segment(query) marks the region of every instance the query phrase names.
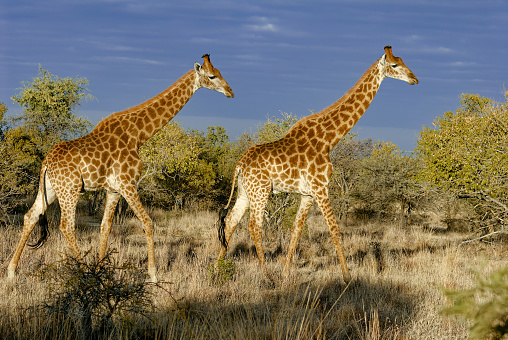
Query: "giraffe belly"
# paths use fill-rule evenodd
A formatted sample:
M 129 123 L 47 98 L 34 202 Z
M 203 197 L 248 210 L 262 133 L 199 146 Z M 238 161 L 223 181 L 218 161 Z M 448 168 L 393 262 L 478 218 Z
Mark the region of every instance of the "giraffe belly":
M 275 194 L 283 192 L 290 193 L 296 193 L 304 195 L 310 195 L 308 183 L 303 179 L 297 180 L 292 180 L 292 182 L 283 182 L 279 180 L 272 180 L 272 190 Z

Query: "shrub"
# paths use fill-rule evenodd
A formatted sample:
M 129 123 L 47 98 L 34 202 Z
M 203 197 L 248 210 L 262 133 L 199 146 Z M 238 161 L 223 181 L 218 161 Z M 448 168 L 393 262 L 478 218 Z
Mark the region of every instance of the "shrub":
M 67 256 L 62 260 L 46 266 L 38 273 L 40 278 L 47 282 L 47 298 L 43 304 L 42 309 L 50 319 L 70 318 L 76 326 L 78 333 L 85 338 L 95 337 L 106 329 L 110 328 L 115 320 L 120 321 L 121 327 L 130 326 L 132 314 L 147 316 L 153 308 L 152 295 L 149 289 L 150 284 L 146 282 L 147 274 L 129 263 L 120 265 L 111 260 L 112 250 L 101 260 L 81 261 L 71 256 Z
M 478 272 L 476 276 L 477 285 L 473 288 L 462 290 L 446 290 L 445 295 L 452 300 L 453 305 L 443 310 L 444 314 L 461 315 L 471 321 L 470 334 L 472 338 L 484 339 L 488 338 L 497 339 L 501 339 L 504 335 L 508 334 L 508 267 L 499 270 L 493 273 L 486 279 L 482 278 Z
M 236 271 L 236 266 L 234 262 L 230 259 L 225 260 L 223 259 L 219 259 L 217 265 L 211 264 L 208 269 L 209 271 L 209 275 L 211 282 L 215 285 L 220 286 L 224 285 L 227 281 L 231 280 Z

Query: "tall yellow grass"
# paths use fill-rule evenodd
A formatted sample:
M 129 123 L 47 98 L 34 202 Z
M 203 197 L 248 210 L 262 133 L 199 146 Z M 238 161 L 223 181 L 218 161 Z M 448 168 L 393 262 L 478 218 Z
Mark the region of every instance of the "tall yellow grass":
M 231 280 L 220 286 L 214 285 L 209 276 L 209 266 L 215 261 L 219 245 L 214 227 L 216 216 L 214 212 L 177 213 L 153 210 L 151 214 L 155 222 L 156 255 L 159 277 L 167 291 L 157 290 L 156 312 L 151 319 L 139 318 L 135 327 L 125 328 L 120 322 L 114 330 L 106 330 L 104 337 L 124 338 L 195 339 L 467 339 L 467 324 L 463 321 L 441 315 L 440 311 L 447 302 L 441 288 L 465 288 L 473 284 L 471 269 L 483 268 L 486 273 L 507 265 L 507 245 L 479 243 L 458 244 L 465 235 L 457 233 L 429 231 L 418 225 L 399 227 L 399 223 L 388 224 L 360 223 L 346 227 L 343 231 L 344 246 L 353 280 L 348 286 L 343 282 L 334 248 L 321 215 L 313 212 L 307 222 L 295 255 L 289 279 L 282 281 L 281 274 L 290 231 L 285 229 L 283 237 L 264 240 L 269 278 L 260 271 L 246 223 L 242 223 L 231 239 L 228 254 L 235 262 L 236 270 Z M 38 250 L 26 249 L 19 264 L 17 279 L 13 282 L 0 278 L 0 333 L 5 338 L 27 338 L 31 336 L 54 339 L 76 338 L 72 325 L 61 320 L 49 320 L 31 311 L 30 307 L 40 305 L 48 287 L 32 275 L 44 265 L 60 259 L 67 246 L 57 227 L 57 221 L 52 221 L 52 233 L 47 243 Z M 119 220 L 110 237 L 109 246 L 118 250 L 116 261 L 127 261 L 146 269 L 145 238 L 137 218 Z M 78 217 L 78 239 L 81 250 L 98 251 L 99 221 Z M 3 277 L 21 231 L 21 225 L 0 229 L 0 254 L 3 264 Z

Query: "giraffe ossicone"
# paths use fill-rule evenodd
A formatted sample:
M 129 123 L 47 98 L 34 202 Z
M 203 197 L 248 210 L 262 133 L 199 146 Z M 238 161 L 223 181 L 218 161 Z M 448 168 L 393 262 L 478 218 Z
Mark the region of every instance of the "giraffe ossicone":
M 376 94 L 383 79 L 388 77 L 405 81 L 412 85 L 417 84 L 418 80 L 400 58 L 393 55 L 391 46 L 384 46 L 385 54 L 372 65 L 349 91 L 335 103 L 319 112 L 303 118 L 294 124 L 284 137 L 274 142 L 253 146 L 240 158 L 235 167 L 230 197 L 226 207 L 219 212 L 218 231 L 221 246 L 218 256 L 218 261 L 224 258 L 230 238 L 247 209 L 251 209 L 248 228 L 255 245 L 260 265 L 264 271 L 265 261 L 262 243 L 262 225 L 265 206 L 271 191 L 295 193 L 301 194 L 301 199 L 291 234 L 291 238 L 282 275 L 288 276 L 292 258 L 308 212 L 314 200 L 323 214 L 338 255 L 344 279 L 347 283 L 351 279 L 341 241 L 341 233 L 331 207 L 328 192 L 328 185 L 332 172 L 332 165 L 329 158 L 329 152 L 357 122 L 365 112 Z M 237 199 L 233 207 L 228 211 L 234 191 L 236 180 L 238 185 Z
M 114 113 L 104 119 L 88 134 L 80 138 L 56 144 L 44 159 L 41 167 L 38 193 L 32 208 L 24 215 L 24 224 L 21 236 L 8 268 L 8 278 L 14 278 L 17 265 L 27 240 L 39 220 L 42 228 L 41 237 L 33 247 L 40 247 L 47 238 L 47 224 L 44 215 L 47 208 L 54 200 L 58 199 L 61 211 L 60 230 L 66 238 L 73 255 L 80 259 L 80 255 L 75 236 L 75 211 L 80 192 L 84 190 L 92 190 L 107 189 L 106 204 L 101 225 L 99 255 L 101 259 L 105 256 L 109 236 L 116 206 L 122 195 L 141 222 L 147 239 L 148 266 L 149 279 L 153 282 L 157 282 L 153 234 L 153 223 L 143 207 L 138 194 L 136 186 L 142 170 L 142 165 L 138 152 L 141 145 L 169 122 L 182 108 L 199 88 L 207 88 L 222 93 L 227 97 L 233 98 L 233 91 L 217 69 L 212 66 L 209 55 L 205 53 L 203 57 L 203 66 L 196 62 L 194 67 L 163 92 L 141 104 L 121 112 Z

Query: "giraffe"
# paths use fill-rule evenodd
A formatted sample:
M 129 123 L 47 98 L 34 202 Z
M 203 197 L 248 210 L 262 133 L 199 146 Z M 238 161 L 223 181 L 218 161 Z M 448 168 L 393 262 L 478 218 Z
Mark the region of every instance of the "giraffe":
M 116 206 L 122 195 L 142 223 L 147 242 L 149 281 L 157 282 L 155 261 L 153 231 L 153 223 L 141 203 L 136 186 L 142 170 L 142 165 L 138 152 L 141 145 L 170 121 L 190 99 L 196 90 L 203 87 L 223 93 L 227 97 L 233 98 L 233 91 L 217 69 L 211 64 L 209 55 L 205 53 L 203 66 L 196 62 L 193 69 L 188 71 L 165 91 L 141 104 L 123 111 L 114 113 L 101 121 L 87 136 L 56 144 L 44 159 L 41 167 L 38 193 L 34 204 L 24 217 L 24 225 L 19 242 L 8 267 L 8 278 L 14 278 L 17 265 L 28 237 L 38 221 L 41 226 L 41 236 L 37 243 L 29 246 L 39 248 L 47 238 L 47 224 L 44 214 L 47 208 L 56 198 L 60 202 L 61 218 L 59 228 L 67 240 L 72 253 L 79 259 L 80 255 L 75 236 L 75 211 L 80 191 L 106 189 L 106 203 L 100 230 L 99 258 L 104 258 Z
M 412 85 L 418 83 L 417 78 L 399 57 L 394 57 L 391 46 L 386 46 L 384 55 L 373 64 L 347 93 L 335 103 L 320 112 L 303 118 L 294 124 L 284 137 L 274 142 L 253 146 L 240 158 L 235 167 L 231 192 L 227 205 L 219 213 L 218 229 L 221 245 L 217 261 L 224 258 L 230 238 L 247 209 L 251 210 L 247 229 L 253 239 L 261 268 L 266 272 L 262 241 L 262 230 L 263 214 L 270 191 L 296 193 L 302 195 L 291 234 L 291 238 L 283 270 L 283 277 L 288 278 L 290 264 L 309 209 L 315 200 L 327 225 L 338 255 L 344 281 L 349 282 L 351 278 L 340 239 L 341 235 L 339 227 L 332 210 L 328 193 L 328 185 L 332 172 L 332 165 L 329 158 L 329 152 L 356 123 L 367 109 L 376 94 L 383 79 L 387 77 L 403 80 Z M 228 212 L 237 179 L 238 186 L 237 199 L 232 209 Z

